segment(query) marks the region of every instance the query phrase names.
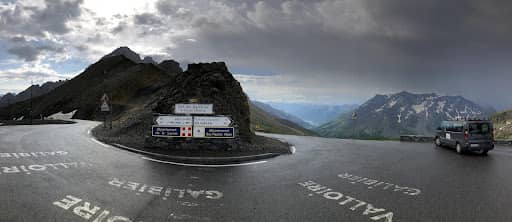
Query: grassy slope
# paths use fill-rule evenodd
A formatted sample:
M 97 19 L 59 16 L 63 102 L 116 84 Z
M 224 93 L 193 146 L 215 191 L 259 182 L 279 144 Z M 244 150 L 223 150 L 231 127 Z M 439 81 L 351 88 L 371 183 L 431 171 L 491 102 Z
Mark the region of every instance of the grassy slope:
M 509 111 L 506 111 L 494 114 L 494 115 L 490 117 L 494 124 L 495 136 L 496 139 L 512 139 L 512 110 L 507 110 Z
M 251 103 L 250 107 L 251 117 L 251 129 L 254 131 L 282 134 L 301 135 L 316 135 L 314 132 L 304 128 L 292 122 L 282 119 L 276 117 L 264 111 Z

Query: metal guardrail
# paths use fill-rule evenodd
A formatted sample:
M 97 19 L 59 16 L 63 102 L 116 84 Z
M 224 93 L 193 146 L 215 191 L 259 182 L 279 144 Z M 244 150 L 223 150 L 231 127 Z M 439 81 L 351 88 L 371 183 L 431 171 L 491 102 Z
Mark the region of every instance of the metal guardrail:
M 400 141 L 405 142 L 432 142 L 434 139 L 435 138 L 431 136 L 417 135 L 401 135 L 400 137 Z M 494 144 L 499 145 L 512 145 L 512 140 L 496 140 L 495 139 Z
M 512 140 L 495 140 L 494 143 L 498 145 L 512 145 Z
M 435 138 L 431 136 L 419 135 L 401 135 L 400 137 L 400 141 L 405 142 L 432 142 L 434 139 Z

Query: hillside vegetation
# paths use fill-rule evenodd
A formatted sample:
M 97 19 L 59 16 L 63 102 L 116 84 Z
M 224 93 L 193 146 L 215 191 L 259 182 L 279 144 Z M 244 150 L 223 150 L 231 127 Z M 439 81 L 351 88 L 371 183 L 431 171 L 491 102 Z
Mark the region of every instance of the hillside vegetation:
M 251 123 L 251 130 L 256 131 L 270 133 L 282 134 L 301 135 L 312 136 L 317 134 L 314 132 L 304 128 L 301 126 L 288 120 L 282 119 L 272 115 L 262 109 L 253 103 L 250 103 Z
M 512 140 L 512 110 L 507 110 L 509 111 L 500 112 L 496 114 L 494 114 L 491 118 L 494 124 L 494 128 L 495 138 L 497 139 L 501 139 Z

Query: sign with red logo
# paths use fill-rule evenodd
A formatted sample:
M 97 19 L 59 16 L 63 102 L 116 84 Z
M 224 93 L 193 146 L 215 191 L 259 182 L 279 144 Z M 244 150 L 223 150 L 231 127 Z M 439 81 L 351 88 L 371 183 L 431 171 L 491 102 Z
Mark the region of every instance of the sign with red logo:
M 181 127 L 181 137 L 192 137 L 192 127 Z

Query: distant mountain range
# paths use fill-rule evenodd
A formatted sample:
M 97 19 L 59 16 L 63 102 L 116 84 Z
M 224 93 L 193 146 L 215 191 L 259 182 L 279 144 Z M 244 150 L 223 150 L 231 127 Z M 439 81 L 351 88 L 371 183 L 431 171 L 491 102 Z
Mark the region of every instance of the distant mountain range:
M 309 124 L 313 128 L 321 125 L 330 121 L 332 121 L 338 117 L 343 113 L 350 112 L 359 106 L 354 104 L 346 105 L 334 105 L 318 104 L 296 103 L 288 103 L 268 102 L 268 104 L 274 108 L 294 116 Z M 302 125 L 305 127 L 310 128 L 306 125 Z
M 309 129 L 313 128 L 314 127 L 310 124 L 304 121 L 300 118 L 293 115 L 272 107 L 272 106 L 262 102 L 255 101 L 251 101 L 254 105 L 272 115 L 278 118 L 292 122 L 299 125 L 304 128 Z
M 459 118 L 467 118 L 486 117 L 496 111 L 490 108 L 485 108 L 475 103 L 460 96 L 441 96 L 434 94 L 415 94 L 407 92 L 400 92 L 400 93 L 389 95 L 377 95 L 360 106 L 352 113 L 347 113 L 340 116 L 335 120 L 316 128 L 320 135 L 329 137 L 348 138 L 376 139 L 383 138 L 395 138 L 402 134 L 424 134 L 429 135 L 433 133 L 441 121 Z
M 295 121 L 304 122 L 290 115 L 278 110 L 274 109 L 268 105 L 260 102 L 250 101 L 250 108 L 251 128 L 255 131 L 270 133 L 283 134 L 301 135 L 312 136 L 317 134 L 312 131 L 307 129 L 295 122 Z M 292 121 L 289 119 L 295 119 Z
M 47 93 L 58 87 L 66 82 L 66 81 L 62 80 L 61 81 L 51 82 L 47 82 L 41 85 L 33 85 L 28 88 L 25 90 L 17 94 L 12 93 L 8 93 L 2 96 L 0 96 L 0 107 L 4 107 L 15 103 L 27 100 L 31 98 L 31 90 L 32 92 L 32 96 L 33 98 Z

